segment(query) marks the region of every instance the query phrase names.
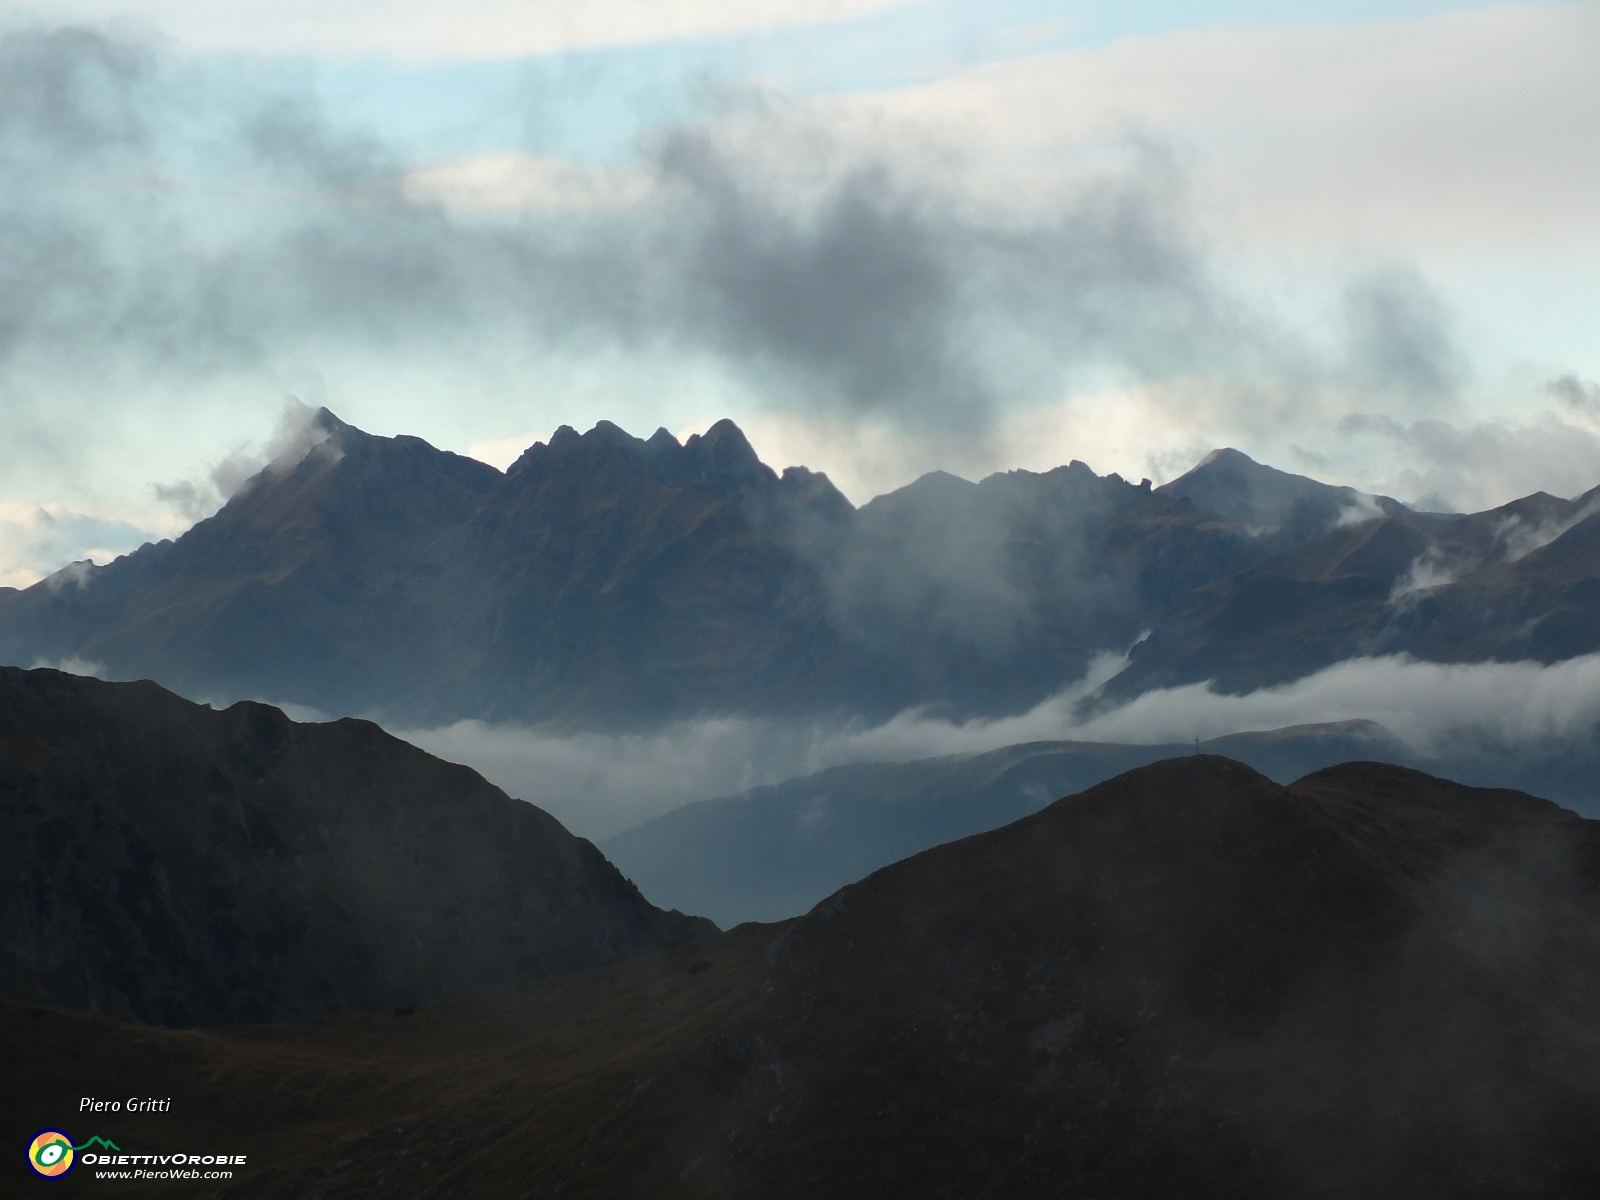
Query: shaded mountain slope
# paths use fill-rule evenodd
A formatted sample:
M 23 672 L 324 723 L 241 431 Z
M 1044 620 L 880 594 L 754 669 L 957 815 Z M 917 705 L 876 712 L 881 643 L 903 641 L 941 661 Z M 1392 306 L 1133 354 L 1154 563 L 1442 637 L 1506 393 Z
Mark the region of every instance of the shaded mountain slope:
M 848 532 L 855 510 L 824 477 L 796 467 L 778 475 L 759 461 L 738 427 L 725 420 L 681 447 L 665 430 L 642 442 L 605 421 L 583 436 L 566 427 L 520 456 L 492 496 L 460 531 L 453 576 L 458 587 L 438 616 L 450 633 L 443 704 L 449 713 L 607 724 L 738 707 L 779 711 L 837 697 L 843 689 L 840 639 L 829 625 L 817 558 L 817 547 Z
M 509 798 L 470 770 L 435 759 L 364 721 L 298 725 L 274 708 L 246 702 L 220 712 L 189 703 L 150 683 L 110 684 L 51 671 L 0 668 L 0 996 L 176 1025 L 268 1020 L 387 1008 L 613 962 L 710 933 L 708 923 L 655 909 L 593 848 L 536 807 Z
M 298 461 L 269 466 L 220 510 L 173 542 L 153 543 L 104 567 L 61 574 L 20 593 L 0 597 L 0 660 L 24 666 L 73 659 L 102 665 L 117 679 L 151 678 L 196 698 L 274 697 L 331 712 L 360 712 L 386 690 L 419 686 L 428 678 L 417 669 L 437 657 L 438 605 L 454 585 L 447 567 L 453 548 L 446 534 L 475 511 L 501 476 L 490 466 L 436 449 L 417 438 L 368 436 L 322 409 L 314 432 L 321 439 Z
M 604 421 L 583 435 L 565 426 L 503 473 L 411 438 L 373 438 L 322 409 L 309 431 L 319 440 L 305 456 L 272 464 L 220 510 L 175 541 L 148 546 L 105 567 L 74 566 L 27 590 L 0 589 L 0 660 L 25 666 L 89 662 L 113 678 L 151 678 L 197 699 L 258 698 L 421 729 L 471 719 L 589 729 L 633 729 L 706 716 L 882 720 L 911 707 L 958 719 L 1022 713 L 1082 678 L 1097 655 L 1134 652 L 1105 699 L 1208 680 L 1233 693 L 1288 681 L 1353 656 L 1402 653 L 1443 662 L 1567 658 L 1600 650 L 1600 490 L 1570 501 L 1537 494 L 1481 514 L 1432 514 L 1267 467 L 1226 449 L 1161 489 L 1096 474 L 1080 461 L 1042 473 L 1010 470 L 973 483 L 936 472 L 856 509 L 820 473 L 770 470 L 731 421 L 679 442 L 664 431 L 641 440 Z
M 1263 535 L 1274 535 L 1287 542 L 1326 533 L 1331 528 L 1379 515 L 1403 511 L 1403 506 L 1390 498 L 1370 496 L 1349 487 L 1333 486 L 1256 463 L 1238 450 L 1224 448 L 1212 452 L 1192 470 L 1156 490 L 1162 493 L 1194 501 L 1225 519 L 1239 522 Z
M 653 902 L 706 915 L 726 928 L 748 920 L 778 921 L 804 912 L 833 891 L 885 865 L 935 845 L 1007 824 L 1069 793 L 1079 791 L 1132 768 L 1193 750 L 1179 745 L 1127 745 L 1078 742 L 1035 742 L 984 752 L 893 763 L 852 763 L 730 797 L 686 805 L 603 841 L 602 850 Z M 1401 759 L 1405 752 L 1379 727 L 1362 721 L 1225 737 L 1203 744 L 1208 753 L 1228 754 L 1285 783 L 1320 767 L 1355 758 Z
M 264 698 L 417 727 L 468 718 L 621 728 L 704 714 L 888 715 L 916 704 L 958 714 L 1022 711 L 1081 676 L 1093 654 L 1121 650 L 1198 586 L 1257 562 L 1270 549 L 1259 538 L 1199 507 L 1075 464 L 1046 473 L 1012 472 L 972 484 L 935 474 L 856 511 L 825 477 L 797 467 L 776 475 L 727 420 L 680 444 L 663 430 L 643 441 L 604 421 L 582 436 L 565 426 L 502 473 L 410 438 L 373 438 L 321 410 L 311 429 L 318 442 L 302 459 L 276 463 L 189 533 L 94 569 L 75 567 L 22 592 L 0 588 L 0 662 L 94 662 L 115 678 L 148 677 L 200 699 Z
M 1121 652 L 1204 583 L 1229 575 L 1266 556 L 1270 548 L 1242 526 L 1179 498 L 1171 498 L 1076 462 L 1041 473 L 1013 471 L 992 475 L 975 484 L 936 472 L 862 507 L 851 539 L 837 547 L 829 561 L 829 594 L 838 621 L 862 665 L 862 693 L 874 702 L 866 711 L 889 713 L 917 702 L 958 717 L 1023 711 L 1082 677 L 1096 653 Z
M 933 849 L 880 871 L 784 926 L 743 926 L 708 947 L 421 1010 L 414 1016 L 178 1034 L 12 1007 L 0 1019 L 8 1062 L 44 1087 L 6 1090 L 0 1112 L 8 1129 L 58 1119 L 70 1130 L 79 1096 L 104 1087 L 174 1094 L 170 1115 L 97 1120 L 94 1132 L 149 1151 L 203 1143 L 252 1155 L 228 1188 L 197 1186 L 196 1195 L 291 1196 L 517 1194 L 610 1197 L 1170 1196 L 1448 1198 L 1586 1196 L 1600 1187 L 1600 1013 L 1600 840 L 1595 825 L 1520 793 L 1477 791 L 1376 763 L 1332 767 L 1285 789 L 1233 762 L 1202 755 L 1142 767 L 999 830 Z
M 1397 511 L 1309 538 L 1229 577 L 1202 585 L 1130 655 L 1130 667 L 1105 690 L 1114 698 L 1128 697 L 1152 688 L 1213 680 L 1220 691 L 1243 692 L 1289 681 L 1348 658 L 1403 653 L 1439 663 L 1534 659 L 1547 663 L 1600 650 L 1600 488 L 1569 501 L 1540 493 L 1476 515 L 1446 515 Z

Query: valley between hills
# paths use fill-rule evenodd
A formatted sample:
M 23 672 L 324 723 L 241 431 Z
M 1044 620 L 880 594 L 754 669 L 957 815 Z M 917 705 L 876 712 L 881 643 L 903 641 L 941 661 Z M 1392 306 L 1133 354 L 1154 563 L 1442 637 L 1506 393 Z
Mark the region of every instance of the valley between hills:
M 18 1140 L 47 1125 L 143 1154 L 245 1154 L 228 1180 L 97 1180 L 89 1148 L 69 1180 L 43 1180 L 17 1155 L 14 1194 L 68 1190 L 224 1196 L 963 1197 L 1583 1197 L 1600 1191 L 1600 833 L 1592 722 L 1498 740 L 1467 724 L 1431 736 L 1365 719 L 1267 722 L 1200 739 L 1070 737 L 1170 697 L 1287 705 L 1293 688 L 1344 669 L 1432 670 L 1456 692 L 1582 667 L 1600 647 L 1596 496 L 1527 498 L 1485 514 L 1436 514 L 1275 470 L 1224 450 L 1162 488 L 1070 466 L 968 482 L 938 473 L 856 509 L 820 473 L 766 468 L 731 421 L 690 439 L 562 429 L 503 473 L 411 438 L 373 438 L 322 410 L 304 442 L 180 538 L 1 593 L 0 732 L 0 1042 L 14 1079 L 0 1110 Z M 541 808 L 538 779 L 518 796 L 387 731 L 463 721 L 612 746 L 695 722 L 777 722 L 792 730 L 1035 729 L 1044 712 L 1068 735 L 848 761 L 680 806 L 594 844 Z M 82 1113 L 84 1097 L 169 1096 L 165 1111 Z

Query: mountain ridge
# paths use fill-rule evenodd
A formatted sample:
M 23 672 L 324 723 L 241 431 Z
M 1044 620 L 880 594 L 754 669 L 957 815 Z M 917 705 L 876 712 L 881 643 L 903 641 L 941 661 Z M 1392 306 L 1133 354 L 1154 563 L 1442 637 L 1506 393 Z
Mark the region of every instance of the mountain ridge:
M 910 709 L 959 721 L 1021 714 L 1079 680 L 1100 656 L 1129 654 L 1127 666 L 1092 703 L 1114 705 L 1151 689 L 1205 683 L 1231 695 L 1286 683 L 1348 658 L 1403 654 L 1431 662 L 1558 661 L 1600 649 L 1600 488 L 1570 501 L 1536 494 L 1481 514 L 1417 513 L 1394 501 L 1279 471 L 1226 448 L 1160 488 L 1096 474 L 1079 460 L 1046 472 L 1000 471 L 974 483 L 936 472 L 856 508 L 819 472 L 767 467 L 731 420 L 679 442 L 663 429 L 642 440 L 605 421 L 583 434 L 565 425 L 502 472 L 411 438 L 373 438 L 321 409 L 303 458 L 271 464 L 215 514 L 175 541 L 149 545 L 104 567 L 72 568 L 24 591 L 0 593 L 0 662 L 97 664 L 113 678 L 151 677 L 198 699 L 260 698 L 422 729 L 467 719 L 566 730 L 640 730 L 677 720 L 730 717 L 879 722 Z
M 600 841 L 605 854 L 659 903 L 705 914 L 726 928 L 745 921 L 778 921 L 807 911 L 826 896 L 881 867 L 936 845 L 1002 826 L 1041 809 L 1060 796 L 1078 792 L 1138 766 L 1189 753 L 1225 754 L 1285 784 L 1320 767 L 1352 759 L 1412 757 L 1380 725 L 1352 721 L 1226 736 L 1188 746 L 1045 741 L 907 761 L 850 763 L 768 786 L 688 804 Z
M 410 438 L 374 438 L 322 411 L 313 418 L 318 439 L 298 462 L 270 465 L 219 511 L 174 542 L 151 545 L 73 581 L 58 579 L 0 599 L 0 659 L 99 662 L 115 677 L 149 675 L 198 697 L 254 696 L 417 724 L 462 719 L 628 724 L 714 713 L 888 714 L 918 703 L 961 713 L 1026 708 L 1078 676 L 1094 654 L 1127 645 L 1149 616 L 1195 583 L 1259 558 L 1258 543 L 1241 530 L 1202 522 L 1174 501 L 1077 464 L 1042 474 L 1008 472 L 959 489 L 960 547 L 944 544 L 952 523 L 921 511 L 925 492 L 942 490 L 932 476 L 857 510 L 818 472 L 768 469 L 730 420 L 679 443 L 660 430 L 646 442 L 604 422 L 582 435 L 567 427 L 529 448 L 505 474 Z M 1176 529 L 1193 535 L 1179 554 L 1167 551 Z
M 654 908 L 597 850 L 534 805 L 511 799 L 466 767 L 443 762 L 361 720 L 299 725 L 268 706 L 243 701 L 221 712 L 190 703 L 151 683 L 108 683 L 53 671 L 0 667 L 0 997 L 177 1025 L 249 1022 L 388 1009 L 570 970 L 593 968 L 714 933 L 709 922 Z

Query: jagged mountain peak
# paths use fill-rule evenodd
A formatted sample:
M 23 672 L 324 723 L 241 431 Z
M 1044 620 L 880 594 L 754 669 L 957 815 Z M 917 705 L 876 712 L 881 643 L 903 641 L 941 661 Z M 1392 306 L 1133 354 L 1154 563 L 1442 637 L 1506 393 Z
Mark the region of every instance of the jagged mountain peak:
M 1280 471 L 1226 447 L 1157 492 L 1076 461 L 1051 470 L 998 472 L 977 483 L 935 471 L 856 510 L 824 475 L 795 466 L 776 476 L 732 420 L 680 440 L 661 428 L 644 440 L 605 420 L 583 433 L 563 425 L 504 473 L 416 438 L 371 436 L 324 409 L 307 415 L 304 453 L 288 470 L 279 458 L 220 512 L 174 542 L 148 546 L 103 569 L 0 595 L 0 662 L 86 660 L 124 677 L 149 676 L 204 696 L 268 696 L 335 712 L 407 712 L 406 720 L 514 717 L 623 725 L 671 714 L 856 710 L 886 717 L 910 705 L 939 704 L 966 715 L 1018 713 L 1081 675 L 1096 653 L 1121 652 L 1149 629 L 1119 687 L 1228 679 L 1235 688 L 1291 679 L 1370 645 L 1439 656 L 1452 652 L 1439 630 L 1476 630 L 1470 653 L 1571 655 L 1595 646 L 1585 505 L 1536 496 L 1479 517 L 1419 515 L 1389 500 Z M 1478 618 L 1492 584 L 1504 616 L 1490 627 Z M 1533 627 L 1525 617 L 1542 603 L 1556 618 Z
M 704 434 L 692 434 L 681 444 L 666 428 L 660 428 L 647 440 L 636 437 L 612 422 L 603 419 L 582 435 L 566 424 L 557 429 L 548 443 L 536 443 L 527 449 L 505 473 L 523 486 L 572 471 L 587 477 L 597 471 L 619 470 L 671 486 L 699 483 L 766 488 L 778 483 L 778 474 L 763 463 L 744 434 L 733 421 L 725 418 L 712 425 Z
M 695 473 L 697 482 L 719 481 L 762 484 L 777 481 L 777 475 L 762 462 L 743 432 L 732 420 L 724 418 L 712 425 L 704 435 L 691 435 L 684 444 L 684 459 Z

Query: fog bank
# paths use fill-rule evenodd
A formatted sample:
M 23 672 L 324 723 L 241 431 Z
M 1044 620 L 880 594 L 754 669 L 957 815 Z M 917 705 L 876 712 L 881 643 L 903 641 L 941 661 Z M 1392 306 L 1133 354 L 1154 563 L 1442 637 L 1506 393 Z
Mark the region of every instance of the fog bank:
M 722 718 L 675 723 L 646 734 L 555 735 L 538 730 L 468 721 L 437 729 L 404 732 L 400 735 L 438 756 L 470 765 L 511 794 L 544 807 L 580 835 L 599 840 L 689 802 L 734 793 L 852 761 L 900 761 L 943 754 L 974 753 L 1033 740 L 1072 740 L 1154 744 L 1316 723 L 1363 719 L 1380 723 L 1420 757 L 1458 754 L 1544 755 L 1591 736 L 1600 720 L 1600 654 L 1549 665 L 1532 662 L 1445 664 L 1418 662 L 1402 656 L 1348 660 L 1291 683 L 1238 696 L 1219 694 L 1205 684 L 1149 692 L 1116 709 L 1086 717 L 1082 703 L 1126 661 L 1110 655 L 1098 659 L 1081 682 L 1019 716 L 958 723 L 909 710 L 878 726 Z

